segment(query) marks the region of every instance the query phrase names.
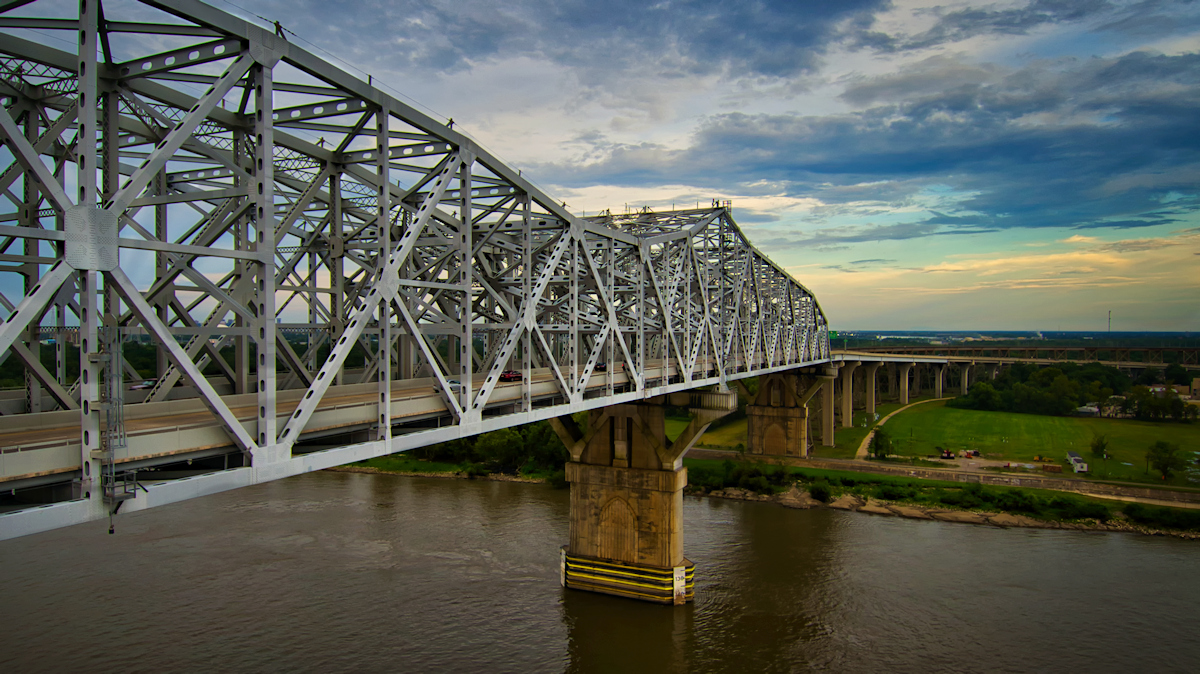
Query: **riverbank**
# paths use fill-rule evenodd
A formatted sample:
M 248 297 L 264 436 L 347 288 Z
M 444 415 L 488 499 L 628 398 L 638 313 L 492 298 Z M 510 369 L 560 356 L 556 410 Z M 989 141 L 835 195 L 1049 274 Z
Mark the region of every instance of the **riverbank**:
M 840 494 L 827 503 L 814 498 L 810 492 L 792 482 L 783 492 L 770 494 L 737 487 L 711 488 L 688 486 L 687 495 L 746 501 L 770 502 L 793 509 L 825 508 L 883 516 L 893 516 L 965 524 L 985 525 L 1006 528 L 1016 527 L 1086 531 L 1125 532 L 1156 536 L 1168 536 L 1200 541 L 1200 532 L 1158 528 L 1133 522 L 1121 512 L 1115 512 L 1107 519 L 1047 520 L 1016 513 L 934 506 L 882 499 L 851 493 Z M 334 472 L 378 474 L 449 479 L 474 479 L 490 481 L 525 483 L 547 483 L 548 479 L 497 473 L 473 476 L 461 471 L 429 471 L 391 470 L 374 467 L 349 465 L 325 469 Z
M 547 479 L 511 475 L 500 473 L 488 473 L 484 475 L 470 475 L 460 471 L 451 471 L 429 472 L 401 470 L 391 470 L 365 466 L 344 465 L 324 469 L 333 472 L 359 473 L 374 474 L 387 474 L 404 476 L 452 479 L 474 479 L 492 481 L 527 483 L 546 483 Z
M 1031 528 L 1088 531 L 1135 533 L 1154 536 L 1167 536 L 1200 541 L 1200 533 L 1147 527 L 1130 521 L 1119 514 L 1106 522 L 1095 520 L 1065 521 L 1049 521 L 1018 514 L 977 510 L 965 510 L 927 506 L 862 497 L 854 494 L 844 494 L 828 503 L 817 500 L 806 490 L 793 486 L 787 491 L 772 496 L 734 487 L 690 494 L 696 496 L 746 501 L 771 502 L 788 508 L 801 509 L 827 508 L 881 516 L 891 516 L 954 523 L 994 526 L 1000 528 Z

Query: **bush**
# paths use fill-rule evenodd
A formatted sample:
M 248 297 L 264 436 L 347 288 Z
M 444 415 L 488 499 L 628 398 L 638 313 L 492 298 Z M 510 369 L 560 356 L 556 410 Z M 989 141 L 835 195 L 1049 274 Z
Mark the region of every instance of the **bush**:
M 1103 522 L 1108 520 L 1111 514 L 1108 508 L 1101 504 L 1093 502 L 1088 502 L 1067 496 L 1054 496 L 1046 506 L 1060 519 L 1095 519 Z
M 875 497 L 885 500 L 902 500 L 914 498 L 916 494 L 916 490 L 912 488 L 893 484 L 883 484 L 875 489 Z
M 739 480 L 738 485 L 740 488 L 760 493 L 771 493 L 774 491 L 766 478 L 761 475 L 755 476 L 744 476 Z
M 565 470 L 561 469 L 552 473 L 548 476 L 547 481 L 553 489 L 566 489 L 569 485 L 565 477 Z
M 485 477 L 489 475 L 489 471 L 482 464 L 472 463 L 467 463 L 458 471 L 471 479 L 478 477 Z
M 810 496 L 815 499 L 824 503 L 828 503 L 831 499 L 832 495 L 829 483 L 823 480 L 819 480 L 812 483 L 809 487 Z
M 938 495 L 937 500 L 944 504 L 970 509 L 979 508 L 983 507 L 985 503 L 978 494 L 964 489 L 960 491 L 951 491 Z
M 993 495 L 992 502 L 998 509 L 1008 512 L 1038 513 L 1041 508 L 1037 498 L 1019 489 L 1007 489 Z
M 1188 530 L 1200 530 L 1200 511 L 1149 506 L 1139 503 L 1131 503 L 1123 507 L 1123 511 L 1128 518 L 1137 523 L 1149 526 L 1162 528 Z

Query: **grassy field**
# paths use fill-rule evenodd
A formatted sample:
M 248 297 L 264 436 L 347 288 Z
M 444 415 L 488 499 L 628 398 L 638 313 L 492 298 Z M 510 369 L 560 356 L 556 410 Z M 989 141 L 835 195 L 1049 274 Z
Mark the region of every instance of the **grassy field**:
M 1200 456 L 1200 424 L 1158 423 L 1119 419 L 1060 417 L 956 409 L 947 407 L 942 403 L 931 403 L 910 409 L 892 418 L 886 426 L 894 441 L 899 455 L 922 456 L 933 454 L 938 446 L 953 450 L 977 449 L 988 459 L 1032 463 L 1034 456 L 1050 456 L 1065 465 L 1067 451 L 1076 451 L 1090 464 L 1094 478 L 1164 483 L 1155 474 L 1146 475 L 1145 450 L 1153 442 L 1161 440 L 1176 444 L 1193 460 Z M 1105 461 L 1091 455 L 1090 445 L 1095 435 L 1103 435 L 1109 440 L 1108 451 L 1111 458 Z M 1165 484 L 1179 486 L 1199 486 L 1182 474 Z M 1194 471 L 1192 480 L 1200 478 Z

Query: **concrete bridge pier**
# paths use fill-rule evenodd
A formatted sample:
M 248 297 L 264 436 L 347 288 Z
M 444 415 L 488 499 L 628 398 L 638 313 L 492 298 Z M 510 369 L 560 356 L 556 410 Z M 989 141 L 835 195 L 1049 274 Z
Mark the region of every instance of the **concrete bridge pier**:
M 841 369 L 842 387 L 842 404 L 841 427 L 848 428 L 853 426 L 853 396 L 854 392 L 853 379 L 854 372 L 862 363 L 858 361 L 846 362 Z
M 805 457 L 809 455 L 810 422 L 812 415 L 809 406 L 819 393 L 817 400 L 821 445 L 831 447 L 835 444 L 836 420 L 835 416 L 836 400 L 834 389 L 837 378 L 837 367 L 822 367 L 818 371 L 799 374 L 772 374 L 762 379 L 757 394 L 747 407 L 749 449 L 751 453 L 781 456 Z M 846 398 L 843 392 L 843 405 Z
M 943 398 L 944 390 L 945 377 L 947 368 L 946 364 L 933 365 L 934 371 L 934 398 Z
M 864 377 L 865 410 L 868 415 L 874 415 L 876 407 L 877 381 L 876 374 L 882 363 L 869 363 L 865 368 Z
M 562 549 L 560 579 L 565 587 L 669 604 L 682 604 L 693 599 L 694 566 L 683 555 L 682 494 L 687 482 L 686 469 L 682 467 L 682 457 L 714 420 L 737 409 L 737 398 L 734 392 L 688 392 L 660 397 L 647 404 L 616 405 L 589 412 L 586 430 L 579 428 L 570 416 L 550 420 L 572 457 L 566 466 L 566 477 L 571 485 L 570 543 Z M 665 438 L 664 403 L 689 406 L 694 419 L 674 443 Z
M 805 457 L 809 455 L 809 414 L 808 403 L 823 387 L 824 381 L 807 382 L 800 377 L 790 374 L 773 374 L 761 379 L 758 393 L 747 405 L 748 431 L 748 448 L 751 453 L 778 456 Z
M 960 395 L 966 395 L 969 389 L 969 377 L 972 366 L 973 368 L 973 363 L 962 363 L 960 366 Z
M 898 367 L 899 375 L 899 379 L 900 405 L 906 405 L 909 403 L 909 374 L 915 365 L 914 363 L 903 363 Z
M 835 401 L 834 388 L 837 377 L 837 367 L 829 367 L 822 370 L 818 377 L 821 381 L 823 391 L 821 407 L 822 417 L 822 445 L 826 447 L 835 447 Z

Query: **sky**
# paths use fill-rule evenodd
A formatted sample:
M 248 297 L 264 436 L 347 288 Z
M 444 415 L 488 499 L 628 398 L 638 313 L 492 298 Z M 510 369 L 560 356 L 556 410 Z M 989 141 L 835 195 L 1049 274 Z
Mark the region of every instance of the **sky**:
M 579 215 L 644 207 L 666 210 L 730 199 L 735 219 L 754 244 L 816 294 L 834 330 L 1106 330 L 1133 330 L 1200 331 L 1200 0 L 1023 0 L 988 2 L 829 0 L 628 2 L 609 0 L 208 0 L 214 6 L 259 22 L 279 20 L 296 43 L 377 84 L 472 137 Z

